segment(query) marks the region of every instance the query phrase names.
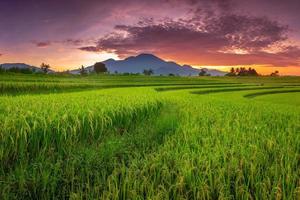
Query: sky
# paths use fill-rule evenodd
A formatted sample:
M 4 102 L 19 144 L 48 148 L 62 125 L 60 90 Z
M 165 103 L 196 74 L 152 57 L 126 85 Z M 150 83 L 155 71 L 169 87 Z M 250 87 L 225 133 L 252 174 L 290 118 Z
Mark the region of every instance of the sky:
M 74 69 L 82 65 L 87 66 L 110 58 L 121 59 L 143 53 L 151 53 L 165 60 L 171 60 L 181 64 L 187 64 L 199 68 L 203 67 L 227 70 L 232 67 L 241 66 L 256 68 L 261 74 L 268 74 L 276 70 L 285 75 L 300 75 L 300 0 L 294 0 L 171 0 L 42 0 L 0 0 L 0 63 L 20 62 L 38 66 L 43 62 L 48 63 L 53 69 L 60 70 Z

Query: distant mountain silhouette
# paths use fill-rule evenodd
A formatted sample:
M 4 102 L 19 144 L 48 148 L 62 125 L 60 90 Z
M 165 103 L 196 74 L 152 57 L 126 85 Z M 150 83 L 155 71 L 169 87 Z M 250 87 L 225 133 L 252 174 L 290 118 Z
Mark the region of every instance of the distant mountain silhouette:
M 23 63 L 3 63 L 5 64 L 1 64 L 2 68 L 6 70 L 13 68 L 26 69 L 33 69 L 40 70 L 40 68 L 33 66 Z
M 132 56 L 127 58 L 123 60 L 119 60 L 109 59 L 103 62 L 111 73 L 117 72 L 120 73 L 142 73 L 146 69 L 152 69 L 155 75 L 161 75 L 159 74 L 166 75 L 171 74 L 183 76 L 187 76 L 191 75 L 194 76 L 199 74 L 200 69 L 196 69 L 188 65 L 180 65 L 174 62 L 169 62 L 162 59 L 154 55 L 150 54 L 141 54 L 137 56 Z M 213 76 L 223 76 L 227 73 L 217 70 L 211 70 L 205 69 L 207 73 Z M 89 72 L 93 72 L 93 66 L 92 66 L 85 68 Z M 72 70 L 71 73 L 78 74 L 80 70 Z
M 35 72 L 42 72 L 42 70 L 38 67 L 30 65 L 23 63 L 2 63 L 4 64 L 0 64 L 3 69 L 7 70 L 12 68 L 25 69 L 30 69 Z M 49 69 L 49 72 L 51 73 L 55 72 L 53 70 Z
M 166 61 L 154 55 L 150 54 L 140 54 L 140 55 L 128 57 L 123 60 L 118 60 L 110 59 L 103 61 L 103 62 L 111 73 L 116 73 L 114 72 L 123 73 L 141 73 L 145 70 L 153 69 L 154 75 L 167 75 L 171 74 L 183 76 L 197 76 L 201 70 L 192 67 L 188 65 L 180 65 L 174 62 L 170 61 Z M 30 69 L 36 72 L 41 72 L 41 69 L 39 67 L 33 66 L 23 63 L 5 63 L 1 64 L 2 68 L 7 69 L 13 68 L 26 69 Z M 215 76 L 223 76 L 227 73 L 218 70 L 212 69 L 205 69 L 206 73 Z M 94 72 L 94 66 L 90 66 L 84 69 L 88 72 Z M 80 70 L 75 68 L 75 70 L 68 71 L 73 74 L 80 74 Z M 54 70 L 49 70 L 49 73 L 54 73 Z

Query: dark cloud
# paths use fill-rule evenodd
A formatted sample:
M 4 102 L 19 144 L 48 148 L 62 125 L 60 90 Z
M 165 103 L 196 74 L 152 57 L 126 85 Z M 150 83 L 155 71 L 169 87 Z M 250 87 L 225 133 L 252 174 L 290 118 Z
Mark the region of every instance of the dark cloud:
M 51 44 L 51 42 L 50 41 L 46 41 L 44 42 L 33 42 L 36 46 L 40 48 L 44 48 L 50 46 Z
M 33 45 L 31 41 L 40 41 L 33 43 L 38 47 L 46 47 L 50 45 L 58 45 L 62 48 L 74 47 L 84 51 L 95 52 L 107 51 L 116 53 L 122 57 L 143 52 L 151 52 L 164 57 L 185 62 L 196 65 L 219 65 L 259 63 L 285 66 L 290 65 L 299 65 L 299 54 L 300 34 L 300 0 L 249 0 L 245 1 L 237 0 L 129 0 L 125 1 L 115 0 L 45 0 L 41 1 L 33 0 L 22 1 L 18 0 L 10 0 L 8 1 L 0 1 L 0 46 L 11 56 L 13 52 L 10 47 L 24 48 L 19 52 L 24 52 Z M 15 53 L 14 57 L 18 58 L 20 53 Z M 97 41 L 87 38 L 100 38 Z
M 40 42 L 35 41 L 31 42 L 34 44 L 38 47 L 43 48 L 47 47 L 51 45 L 58 44 L 68 46 L 79 46 L 94 42 L 95 42 L 95 40 L 89 39 L 84 39 L 86 40 L 80 39 L 64 39 L 66 40 L 56 41 L 38 41 Z
M 76 47 L 86 45 L 93 44 L 98 40 L 96 40 L 92 38 L 80 39 L 74 39 L 70 38 L 68 39 L 63 40 L 54 42 L 56 43 L 70 46 L 74 46 Z
M 165 0 L 130 0 L 126 1 L 112 0 L 91 0 L 87 1 L 77 0 L 45 0 L 41 1 L 33 0 L 28 0 L 24 1 L 20 0 L 11 0 L 7 1 L 0 1 L 0 43 L 1 39 L 12 42 L 21 42 L 25 40 L 30 41 L 34 39 L 39 40 L 45 38 L 48 40 L 62 40 L 67 37 L 73 37 L 80 33 L 92 28 L 92 31 L 84 34 L 102 34 L 102 31 L 109 29 L 114 26 L 114 21 L 125 20 L 129 20 L 143 16 L 154 15 L 162 11 L 162 2 Z M 164 13 L 169 14 L 165 8 Z M 98 28 L 93 29 L 93 26 L 97 26 Z M 169 12 L 173 12 L 171 8 Z
M 234 15 L 228 15 L 224 16 L 219 17 L 221 18 L 211 20 L 207 26 L 207 30 L 212 33 L 216 33 L 217 35 L 224 36 L 230 43 L 230 47 L 239 48 L 246 50 L 253 51 L 260 50 L 278 42 L 281 42 L 287 39 L 286 35 L 288 28 L 287 26 L 283 26 L 274 21 L 272 21 L 265 17 L 254 17 Z
M 121 57 L 131 56 L 130 55 L 144 52 L 148 52 L 177 59 L 189 61 L 193 60 L 195 64 L 227 65 L 246 64 L 270 64 L 280 66 L 295 65 L 299 66 L 299 60 L 300 52 L 298 47 L 283 45 L 287 40 L 288 27 L 280 24 L 265 17 L 256 17 L 244 15 L 229 14 L 208 16 L 195 14 L 192 18 L 186 19 L 172 20 L 172 19 L 156 22 L 153 20 L 145 20 L 140 22 L 136 25 L 117 25 L 114 32 L 99 39 L 95 46 L 81 47 L 79 50 L 101 52 L 99 51 L 113 52 L 117 54 Z M 268 53 L 268 49 L 281 43 L 281 48 L 275 53 Z
M 167 2 L 171 4 L 177 4 L 175 5 L 182 4 L 182 3 L 191 5 L 195 7 L 196 5 L 197 7 L 204 6 L 216 6 L 220 8 L 221 9 L 231 9 L 233 7 L 234 3 L 234 1 L 232 0 L 184 0 L 186 1 L 178 0 L 165 0 L 165 2 Z
M 87 46 L 85 47 L 81 47 L 77 49 L 90 52 L 99 52 L 102 50 L 98 47 L 94 46 Z
M 80 45 L 84 45 L 82 44 L 86 43 L 86 40 L 80 39 L 67 39 L 61 42 L 64 43 L 68 45 L 79 46 Z

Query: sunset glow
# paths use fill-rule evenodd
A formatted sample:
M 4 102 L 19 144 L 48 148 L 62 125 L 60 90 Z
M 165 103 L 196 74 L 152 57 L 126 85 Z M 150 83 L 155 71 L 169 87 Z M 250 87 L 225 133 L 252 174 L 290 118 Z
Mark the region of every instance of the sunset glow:
M 189 1 L 168 0 L 140 1 L 136 0 L 120 1 L 114 0 L 92 1 L 67 0 L 55 1 L 22 1 L 0 1 L 0 63 L 14 63 L 18 62 L 39 66 L 42 62 L 49 63 L 52 68 L 59 71 L 92 65 L 96 62 L 111 58 L 120 59 L 142 53 L 151 53 L 163 59 L 190 65 L 196 68 L 202 67 L 227 71 L 232 67 L 242 66 L 255 68 L 261 74 L 269 74 L 277 69 L 283 75 L 300 75 L 300 32 L 299 15 L 300 2 L 296 0 L 289 0 L 285 1 L 275 0 L 271 2 L 267 0 L 260 1 L 256 0 L 245 1 L 231 0 L 217 0 L 207 1 L 203 0 Z

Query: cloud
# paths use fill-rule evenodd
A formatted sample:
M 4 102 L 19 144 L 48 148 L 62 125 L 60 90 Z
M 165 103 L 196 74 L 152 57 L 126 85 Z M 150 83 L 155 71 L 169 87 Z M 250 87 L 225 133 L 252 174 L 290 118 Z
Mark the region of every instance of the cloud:
M 0 57 L 4 55 L 0 53 Z
M 69 39 L 71 38 L 61 41 L 57 42 L 59 43 L 63 43 L 67 45 L 76 46 L 82 45 L 88 42 L 90 42 L 90 40 L 84 39 L 86 40 L 80 39 Z
M 35 47 L 44 48 L 53 45 L 73 46 L 77 47 L 82 45 L 89 44 L 95 42 L 95 40 L 89 39 L 74 39 L 71 38 L 67 39 L 61 40 L 43 41 L 38 41 L 40 42 L 35 41 L 31 42 L 37 46 Z M 84 50 L 86 49 L 81 49 Z M 86 50 L 88 50 L 87 48 Z
M 101 48 L 94 46 L 87 46 L 85 47 L 81 47 L 77 49 L 90 52 L 100 52 L 101 50 Z
M 152 19 L 148 20 L 144 20 L 134 25 L 117 25 L 112 33 L 102 37 L 96 42 L 94 46 L 84 46 L 78 49 L 85 51 L 94 52 L 99 52 L 103 51 L 116 53 L 121 57 L 126 57 L 135 54 L 146 52 L 152 53 L 177 60 L 188 62 L 188 64 L 201 65 L 224 65 L 257 64 L 269 64 L 279 66 L 288 66 L 292 65 L 300 66 L 300 50 L 298 46 L 287 45 L 289 28 L 265 17 L 256 17 L 245 15 L 239 15 L 230 13 L 209 15 L 206 13 L 196 14 L 189 18 L 182 18 L 177 20 L 167 19 L 156 21 Z M 281 47 L 274 52 L 275 46 Z
M 67 51 L 74 49 L 91 52 L 114 52 L 122 57 L 144 52 L 154 53 L 166 59 L 171 59 L 193 65 L 221 65 L 259 63 L 284 66 L 294 65 L 299 67 L 299 47 L 292 45 L 299 45 L 300 37 L 299 8 L 299 0 L 272 0 L 251 0 L 247 1 L 233 0 L 132 0 L 125 1 L 111 0 L 92 0 L 83 2 L 79 0 L 69 1 L 71 0 L 37 1 L 31 0 L 25 3 L 18 0 L 0 1 L 0 19 L 0 41 L 2 48 L 9 49 L 12 45 L 22 49 L 22 54 L 34 44 L 23 45 L 26 41 L 39 41 L 34 43 L 37 47 L 52 47 L 51 49 L 60 49 Z M 62 54 L 52 56 L 49 52 L 49 57 L 54 60 Z M 33 51 L 39 53 L 40 49 L 35 47 Z M 97 40 L 88 40 L 86 38 L 97 38 Z M 12 17 L 10 13 L 16 13 Z M 287 23 L 289 27 L 282 25 Z M 14 57 L 20 57 L 20 53 Z
M 36 46 L 40 48 L 44 48 L 50 46 L 51 44 L 51 42 L 49 41 L 45 41 L 43 42 L 33 42 Z

